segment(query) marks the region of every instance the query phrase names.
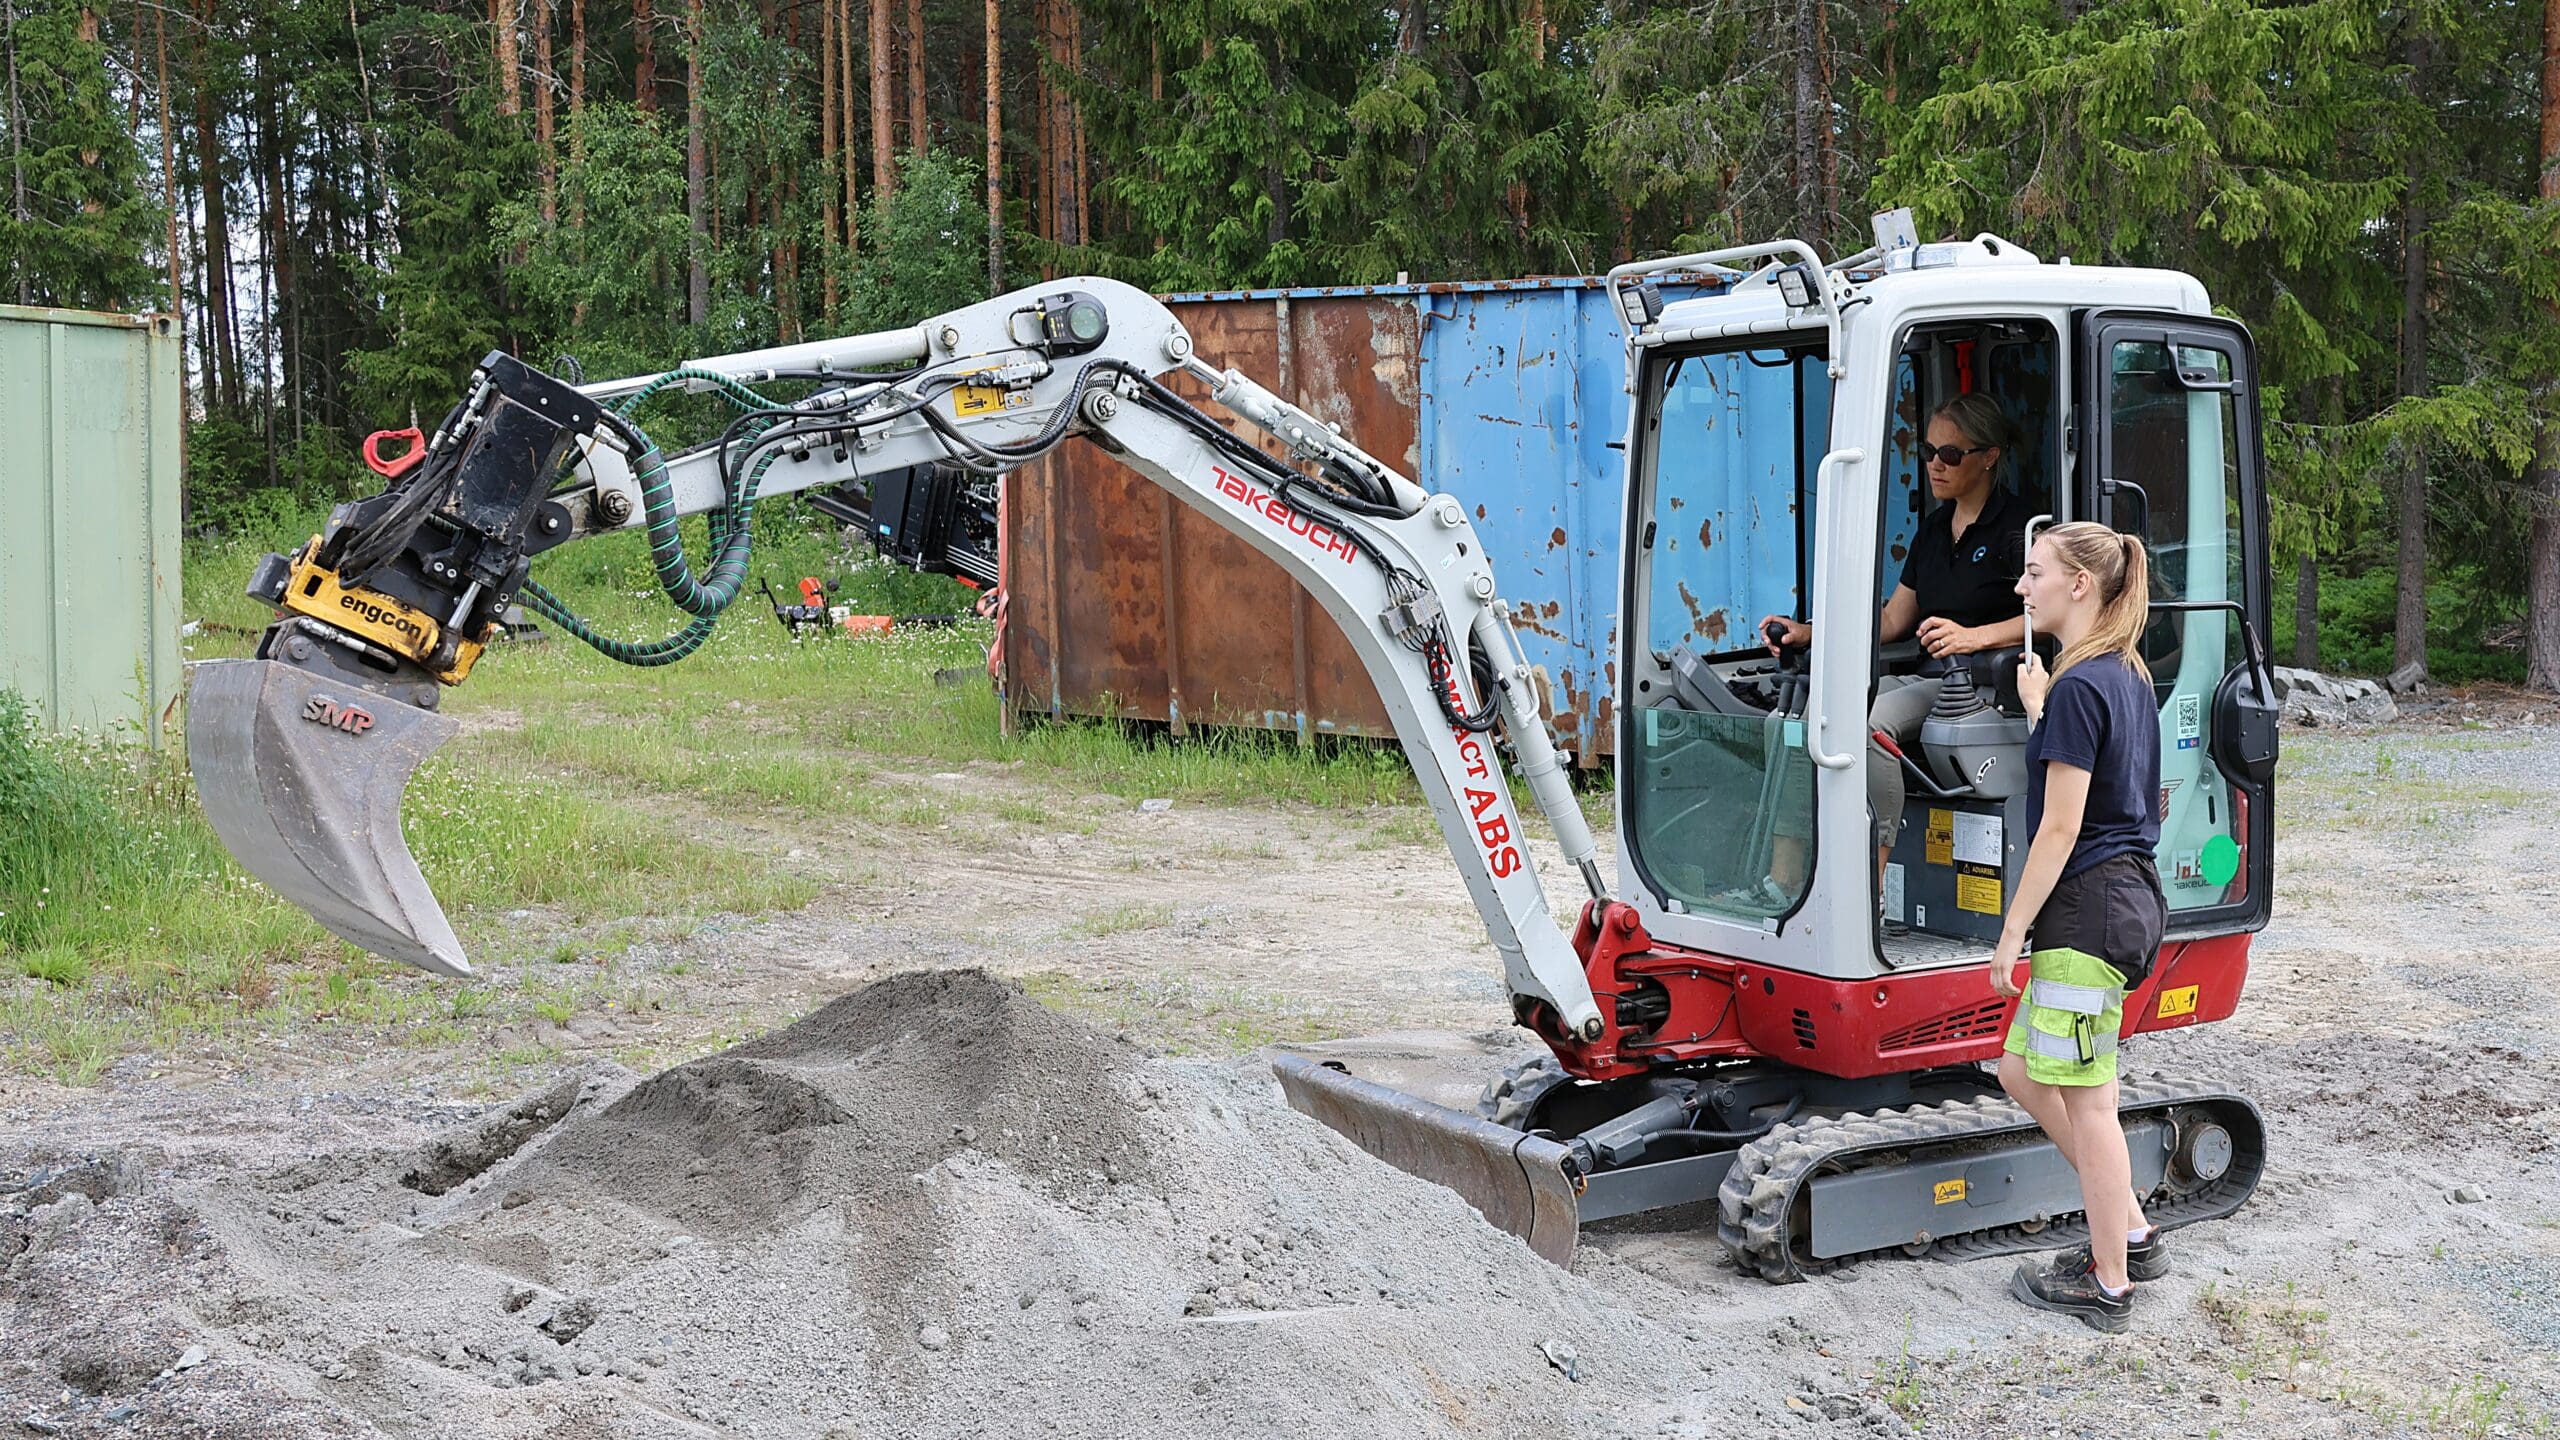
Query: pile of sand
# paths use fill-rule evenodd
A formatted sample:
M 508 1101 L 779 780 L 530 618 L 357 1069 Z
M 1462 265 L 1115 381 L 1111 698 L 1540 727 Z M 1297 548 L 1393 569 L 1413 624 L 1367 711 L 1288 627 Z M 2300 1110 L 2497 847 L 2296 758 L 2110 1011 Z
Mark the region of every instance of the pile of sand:
M 268 1174 L 219 1176 L 59 1219 L 49 1206 L 10 1223 L 52 1232 L 12 1262 L 0 1298 L 25 1349 L 0 1375 L 8 1403 L 59 1382 L 67 1400 L 52 1413 L 125 1433 L 667 1436 L 1520 1434 L 1700 1434 L 1824 1423 L 1788 1404 L 1789 1376 L 1733 1365 L 1733 1341 L 1769 1322 L 1705 1320 L 1717 1297 L 1595 1289 L 1488 1227 L 1451 1193 L 1395 1172 L 1282 1106 L 1264 1069 L 1156 1060 L 1045 1009 L 981 971 L 902 974 L 845 997 L 788 1028 L 640 1081 L 622 1071 L 581 1072 L 413 1150 L 342 1153 Z M 203 1364 L 159 1375 L 188 1344 L 204 1346 Z M 121 1286 L 126 1314 L 109 1324 L 98 1294 Z M 1847 1404 L 1835 1418 L 1863 1427 L 1876 1417 Z

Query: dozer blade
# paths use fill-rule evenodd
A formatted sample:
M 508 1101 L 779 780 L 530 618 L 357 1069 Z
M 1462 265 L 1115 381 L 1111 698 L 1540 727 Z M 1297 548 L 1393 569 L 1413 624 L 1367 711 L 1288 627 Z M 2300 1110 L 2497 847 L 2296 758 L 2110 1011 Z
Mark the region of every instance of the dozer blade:
M 1341 1134 L 1372 1155 L 1400 1169 L 1454 1190 L 1497 1228 L 1522 1238 L 1535 1253 L 1560 1266 L 1569 1266 L 1577 1244 L 1580 1212 L 1576 1186 L 1565 1169 L 1567 1147 L 1350 1075 L 1342 1070 L 1305 1056 L 1281 1054 L 1272 1061 L 1289 1105 Z
M 412 772 L 460 729 L 456 721 L 352 684 L 266 659 L 228 659 L 191 664 L 187 724 L 189 758 L 201 806 L 230 853 L 256 877 L 344 939 L 382 956 L 452 977 L 472 975 L 458 940 L 405 843 L 400 820 L 401 797 Z

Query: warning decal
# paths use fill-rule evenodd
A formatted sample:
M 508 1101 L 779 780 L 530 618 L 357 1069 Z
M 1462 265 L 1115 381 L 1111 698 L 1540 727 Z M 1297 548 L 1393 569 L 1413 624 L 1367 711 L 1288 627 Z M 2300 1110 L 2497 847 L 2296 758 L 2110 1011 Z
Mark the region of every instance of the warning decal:
M 990 386 L 962 385 L 953 388 L 951 393 L 954 414 L 962 416 L 990 413 L 1004 408 L 1006 393 L 1002 388 Z
M 2157 1019 L 2166 1019 L 2193 1014 L 2197 1011 L 2200 986 L 2189 985 L 2161 991 L 2155 1013 Z
M 1951 809 L 1933 808 L 1929 810 L 1925 839 L 1925 856 L 1927 863 L 1935 865 L 1950 865 L 1954 863 L 1954 813 Z
M 1961 868 L 1956 879 L 1956 900 L 1959 909 L 1995 916 L 2002 912 L 2002 881 L 1998 869 L 1968 865 Z
M 1964 1200 L 1968 1192 L 1967 1180 L 1961 1178 L 1936 1182 L 1933 1188 L 1933 1203 L 1940 1205 Z

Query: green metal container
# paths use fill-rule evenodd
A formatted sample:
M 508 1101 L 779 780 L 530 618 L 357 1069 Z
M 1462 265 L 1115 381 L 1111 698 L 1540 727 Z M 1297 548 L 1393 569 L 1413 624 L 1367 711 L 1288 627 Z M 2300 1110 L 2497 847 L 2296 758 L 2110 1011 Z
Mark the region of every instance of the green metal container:
M 174 320 L 164 317 L 0 306 L 0 686 L 19 692 L 53 728 L 124 735 L 156 745 L 181 685 L 180 466 L 180 341 Z

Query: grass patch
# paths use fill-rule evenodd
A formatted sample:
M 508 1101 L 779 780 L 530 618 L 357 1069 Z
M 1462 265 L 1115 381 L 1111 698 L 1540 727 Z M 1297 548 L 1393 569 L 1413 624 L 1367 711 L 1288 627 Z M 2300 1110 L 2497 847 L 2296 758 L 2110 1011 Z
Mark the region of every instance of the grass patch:
M 1063 935 L 1079 938 L 1101 938 L 1119 934 L 1162 928 L 1173 923 L 1175 911 L 1171 903 L 1141 903 L 1128 905 L 1080 917 L 1065 928 Z
M 1279 1043 L 1306 1043 L 1339 1038 L 1353 1032 L 1349 1019 L 1285 997 L 1182 980 L 1100 981 L 1044 970 L 1021 978 L 1025 993 L 1050 1009 L 1104 1029 L 1118 1031 L 1167 1053 L 1235 1057 Z
M 2519 748 L 2526 743 L 2502 737 L 2380 735 L 2288 736 L 2281 771 L 2285 820 L 2404 833 L 2457 827 L 2550 804 L 2549 793 L 2464 779 L 2454 772 L 2455 762 L 2466 754 Z
M 381 1030 L 438 1015 L 433 981 L 404 968 L 360 957 L 235 866 L 203 818 L 177 750 L 154 752 L 95 739 L 41 735 L 23 703 L 0 691 L 0 972 L 46 983 L 0 1004 L 0 1065 L 46 1072 L 74 1082 L 91 1079 L 120 1052 L 171 1046 L 238 1028 L 316 1021 Z M 474 953 L 506 945 L 505 910 L 542 903 L 580 921 L 685 908 L 751 911 L 797 906 L 814 897 L 817 884 L 752 856 L 696 842 L 640 808 L 513 768 L 440 759 L 425 769 L 404 817 L 409 843 L 438 894 L 455 900 L 458 930 Z
M 974 621 L 948 630 L 790 641 L 777 630 L 732 618 L 686 663 L 659 671 L 633 672 L 564 639 L 504 650 L 484 662 L 451 711 L 467 719 L 474 709 L 509 709 L 525 717 L 521 729 L 471 737 L 547 765 L 663 790 L 775 805 L 814 814 L 875 816 L 913 824 L 869 762 L 940 772 L 975 765 L 1021 765 L 1059 788 L 1121 796 L 1243 804 L 1287 800 L 1335 809 L 1418 802 L 1420 793 L 1401 750 L 1362 742 L 1300 747 L 1293 739 L 1250 730 L 1209 732 L 1184 739 L 1108 720 L 1030 721 L 1008 737 L 1001 699 L 981 680 L 942 685 L 936 672 L 979 669 L 993 630 Z M 1020 808 L 1000 818 L 1031 818 Z
M 2306 1304 L 2289 1282 L 2281 1294 L 2253 1295 L 2209 1283 L 2198 1299 L 2199 1308 L 2234 1352 L 2229 1369 L 2234 1379 L 2244 1383 L 2264 1375 L 2289 1378 L 2301 1373 L 2323 1371 L 2328 1359 L 2330 1314 L 2325 1308 Z
M 61 986 L 75 986 L 86 980 L 88 973 L 88 962 L 78 951 L 61 946 L 45 946 L 20 952 L 14 957 L 18 972 L 25 977 L 44 981 Z

